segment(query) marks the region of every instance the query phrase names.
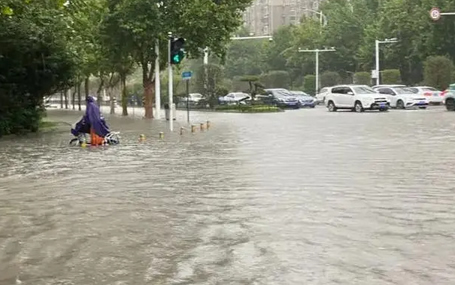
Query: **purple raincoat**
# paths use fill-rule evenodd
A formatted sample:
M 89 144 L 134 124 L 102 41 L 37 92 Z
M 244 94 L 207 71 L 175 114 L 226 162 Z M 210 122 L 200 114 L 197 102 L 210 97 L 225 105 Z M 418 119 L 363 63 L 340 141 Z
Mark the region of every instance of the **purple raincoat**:
M 100 111 L 99 106 L 95 102 L 94 98 L 92 96 L 88 96 L 86 101 L 87 103 L 86 109 L 86 113 L 78 123 L 76 123 L 75 128 L 71 128 L 71 132 L 75 137 L 82 133 L 89 134 L 92 127 L 97 135 L 104 138 L 110 131 Z

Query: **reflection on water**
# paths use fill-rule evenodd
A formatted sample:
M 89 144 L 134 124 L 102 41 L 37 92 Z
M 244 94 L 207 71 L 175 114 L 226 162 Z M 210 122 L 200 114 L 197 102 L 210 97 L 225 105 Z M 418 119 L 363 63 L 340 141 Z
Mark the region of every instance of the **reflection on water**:
M 24 284 L 374 284 L 451 284 L 455 278 L 455 248 L 453 227 L 455 216 L 453 188 L 455 176 L 451 170 L 454 126 L 452 113 L 436 110 L 357 114 L 347 112 L 329 113 L 320 108 L 313 110 L 299 110 L 276 114 L 242 114 L 192 113 L 195 122 L 211 119 L 213 128 L 202 133 L 170 134 L 166 131 L 164 140 L 158 140 L 158 133 L 166 128 L 165 123 L 119 118 L 107 118 L 113 128 L 122 132 L 122 144 L 114 147 L 92 149 L 68 148 L 67 143 L 70 138 L 68 130 L 0 141 L 0 284 L 14 284 L 17 277 Z M 78 114 L 51 111 L 52 119 L 73 123 Z M 148 140 L 140 144 L 137 139 L 142 132 Z

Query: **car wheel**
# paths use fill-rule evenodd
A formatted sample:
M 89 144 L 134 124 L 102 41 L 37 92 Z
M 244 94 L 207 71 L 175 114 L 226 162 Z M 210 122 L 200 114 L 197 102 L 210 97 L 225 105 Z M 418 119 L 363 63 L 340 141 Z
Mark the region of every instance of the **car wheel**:
M 388 111 L 388 108 L 380 108 L 379 110 L 380 112 L 384 112 Z
M 337 109 L 335 105 L 332 101 L 329 101 L 328 104 L 327 109 L 328 107 L 329 112 L 333 112 L 337 111 Z
M 447 99 L 445 103 L 446 107 L 447 110 L 450 111 L 455 111 L 455 100 L 452 98 L 448 98 L 450 99 Z
M 398 100 L 396 104 L 398 110 L 399 109 L 405 109 L 405 106 L 403 101 L 402 100 Z
M 355 112 L 363 112 L 364 110 L 364 109 L 360 101 L 356 101 L 354 107 Z

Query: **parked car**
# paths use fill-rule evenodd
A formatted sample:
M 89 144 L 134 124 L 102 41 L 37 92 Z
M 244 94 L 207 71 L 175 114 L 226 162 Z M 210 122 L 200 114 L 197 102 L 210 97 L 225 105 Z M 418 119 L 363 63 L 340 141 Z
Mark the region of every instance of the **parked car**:
M 319 93 L 315 95 L 316 101 L 316 105 L 318 105 L 322 103 L 325 103 L 325 97 L 331 92 L 331 88 L 333 87 L 325 87 L 321 89 Z
M 367 109 L 372 110 L 387 111 L 390 106 L 390 102 L 386 96 L 378 93 L 371 88 L 365 85 L 340 85 L 332 87 L 331 92 L 326 97 L 326 105 L 329 111 L 333 112 L 339 109 L 350 109 L 357 112 L 362 112 Z
M 435 88 L 427 86 L 417 86 L 415 87 L 409 87 L 414 93 L 427 98 L 430 104 L 435 104 L 439 105 L 439 104 L 443 103 L 444 96 L 446 92 L 444 91 L 440 91 Z
M 296 109 L 300 108 L 300 104 L 296 97 L 291 94 L 287 89 L 278 88 L 275 88 L 271 89 L 264 89 L 266 96 L 262 96 L 260 97 L 264 103 L 273 105 L 284 108 L 292 108 Z
M 251 100 L 251 96 L 245 93 L 241 92 L 230 92 L 232 93 L 228 93 L 226 96 L 220 97 L 219 98 L 219 103 L 222 104 L 245 104 L 247 100 Z
M 417 108 L 424 109 L 428 107 L 429 101 L 425 96 L 414 93 L 411 88 L 403 87 L 382 87 L 378 88 L 375 88 L 375 90 L 382 94 L 389 96 L 390 102 L 390 106 L 393 108 L 401 109 L 419 107 Z
M 406 87 L 406 85 L 396 84 L 382 84 L 378 85 L 372 86 L 373 89 L 385 87 L 395 88 L 402 87 Z
M 455 111 L 455 84 L 451 84 L 447 90 L 445 90 L 445 95 L 443 99 L 443 104 L 445 104 L 448 111 Z
M 204 97 L 202 94 L 198 93 L 190 93 L 188 97 L 181 97 L 180 98 L 178 102 L 178 104 L 181 108 L 182 107 L 186 106 L 187 102 L 187 98 L 188 98 L 188 104 L 191 106 L 199 105 L 198 104 Z
M 316 100 L 314 97 L 309 95 L 302 91 L 290 91 L 291 94 L 296 97 L 299 102 L 301 107 L 307 107 L 314 108 L 316 104 L 315 102 Z

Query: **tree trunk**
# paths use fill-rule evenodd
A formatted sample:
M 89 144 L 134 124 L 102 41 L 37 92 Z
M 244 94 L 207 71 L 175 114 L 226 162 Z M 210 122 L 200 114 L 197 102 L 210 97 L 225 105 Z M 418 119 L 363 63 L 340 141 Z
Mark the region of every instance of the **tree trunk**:
M 89 95 L 89 77 L 86 77 L 84 81 L 85 97 L 85 99 L 87 99 Z
M 121 94 L 122 102 L 122 115 L 124 116 L 128 116 L 128 112 L 127 108 L 128 102 L 127 94 L 126 81 L 126 76 L 125 74 L 121 74 L 121 82 L 122 96 Z M 134 106 L 133 107 L 134 109 Z
M 78 82 L 77 87 L 78 103 L 78 110 L 81 111 L 81 82 Z
M 65 95 L 64 93 L 65 99 L 65 109 L 68 109 L 69 98 L 70 90 L 65 90 Z
M 113 94 L 112 86 L 109 86 L 108 89 L 108 94 L 110 101 L 110 114 L 115 114 L 115 102 Z
M 143 116 L 147 119 L 153 119 L 153 113 L 154 91 L 154 82 L 151 78 L 151 73 L 154 71 L 153 64 L 151 70 L 149 71 L 147 62 L 143 62 L 142 65 L 143 78 L 144 96 L 144 100 L 145 116 Z
M 65 91 L 61 91 L 60 96 L 60 108 L 63 109 L 64 103 L 64 96 L 63 92 Z
M 74 90 L 74 92 L 72 94 L 72 99 L 71 97 L 72 101 L 72 109 L 75 110 L 76 99 L 76 95 L 77 89 L 75 85 Z
M 154 82 L 153 82 L 148 81 L 144 82 L 144 100 L 145 114 L 145 118 L 148 119 L 152 119 L 154 118 L 153 113 L 154 90 Z
M 103 99 L 101 95 L 101 92 L 104 86 L 104 78 L 102 75 L 100 78 L 100 84 L 97 90 L 97 100 L 98 106 L 101 106 L 101 101 L 102 103 Z

